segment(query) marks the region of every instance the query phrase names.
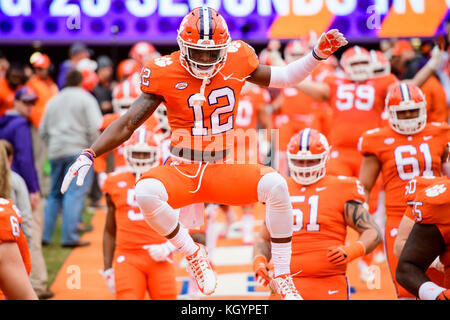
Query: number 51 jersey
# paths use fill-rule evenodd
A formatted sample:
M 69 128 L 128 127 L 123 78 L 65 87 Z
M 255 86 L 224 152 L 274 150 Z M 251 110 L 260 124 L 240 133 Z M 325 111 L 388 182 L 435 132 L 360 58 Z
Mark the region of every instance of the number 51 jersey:
M 381 169 L 386 197 L 385 202 L 388 215 L 398 216 L 402 217 L 406 209 L 405 188 L 409 181 L 416 176 L 441 176 L 442 159 L 450 137 L 450 127 L 445 123 L 428 123 L 422 131 L 413 135 L 405 135 L 397 133 L 389 127 L 379 128 L 367 131 L 362 136 L 359 142 L 358 148 L 363 155 L 367 155 L 374 154 L 382 165 Z
M 166 105 L 169 124 L 172 130 L 171 147 L 185 148 L 195 150 L 204 150 L 208 147 L 209 152 L 212 145 L 214 150 L 218 151 L 233 148 L 232 132 L 235 127 L 235 119 L 238 108 L 239 97 L 242 87 L 245 83 L 245 79 L 257 68 L 259 61 L 253 49 L 243 41 L 233 41 L 230 45 L 224 67 L 212 78 L 208 79 L 204 94 L 206 100 L 202 106 L 194 103 L 195 94 L 199 93 L 203 81 L 192 76 L 180 63 L 180 51 L 148 61 L 142 70 L 141 77 L 141 92 L 154 94 L 162 96 Z

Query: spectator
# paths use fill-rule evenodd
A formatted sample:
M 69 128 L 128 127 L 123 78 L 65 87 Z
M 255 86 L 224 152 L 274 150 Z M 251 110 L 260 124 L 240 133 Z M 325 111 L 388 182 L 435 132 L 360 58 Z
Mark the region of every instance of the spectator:
M 102 114 L 113 113 L 112 102 L 112 89 L 113 67 L 113 63 L 109 57 L 105 56 L 100 56 L 97 60 L 98 66 L 97 73 L 99 81 L 98 85 L 94 89 L 94 93 L 100 106 Z
M 392 50 L 391 63 L 393 73 L 397 75 L 400 80 L 411 79 L 413 78 L 421 67 L 422 61 L 421 63 L 422 58 L 420 53 L 416 52 L 413 47 L 410 41 L 403 39 L 397 41 L 394 46 Z
M 12 144 L 14 151 L 13 160 L 11 169 L 17 173 L 25 180 L 30 196 L 31 205 L 33 209 L 38 205 L 40 198 L 40 188 L 37 173 L 35 168 L 30 123 L 29 121 L 32 108 L 37 100 L 37 96 L 34 90 L 29 87 L 25 86 L 16 91 L 12 110 L 7 111 L 0 119 L 0 138 L 8 141 Z
M 0 176 L 5 178 L 0 181 L 1 184 L 0 189 L 5 193 L 0 194 L 0 198 L 11 198 L 20 211 L 23 219 L 22 221 L 21 228 L 27 240 L 28 247 L 31 248 L 32 224 L 32 217 L 31 206 L 27 187 L 25 182 L 22 177 L 10 169 L 13 157 L 13 149 L 11 144 L 7 140 L 0 139 Z
M 29 219 L 23 219 L 26 226 L 23 230 L 28 242 L 30 242 L 29 246 L 33 267 L 31 271 L 30 278 L 33 288 L 40 299 L 47 299 L 54 295 L 47 289 L 48 275 L 45 262 L 42 254 L 41 241 L 43 218 L 43 202 L 41 198 L 39 180 L 35 169 L 31 130 L 31 124 L 28 120 L 31 113 L 31 108 L 38 97 L 31 87 L 24 86 L 16 92 L 16 99 L 13 110 L 6 113 L 0 120 L 0 137 L 4 138 L 11 143 L 11 168 L 19 173 L 19 177 L 13 174 L 10 181 L 20 184 L 20 182 L 15 182 L 21 178 L 25 181 L 27 193 L 30 191 L 29 200 L 32 212 Z M 21 117 L 14 114 L 15 110 L 21 114 Z M 20 168 L 19 172 L 13 168 Z M 2 128 L 2 123 L 7 125 Z M 28 240 L 31 235 L 31 242 Z M 14 188 L 21 188 L 17 186 Z
M 81 60 L 88 58 L 90 58 L 91 54 L 91 50 L 88 49 L 86 45 L 80 42 L 76 42 L 70 47 L 69 52 L 69 59 L 64 61 L 59 68 L 59 74 L 57 80 L 58 87 L 61 89 L 65 86 L 66 78 L 68 71 L 76 67 Z
M 15 62 L 10 65 L 5 77 L 0 79 L 0 117 L 4 115 L 6 111 L 12 109 L 14 100 L 14 94 L 17 89 L 24 83 L 24 70 L 23 66 Z
M 34 69 L 35 73 L 26 83 L 26 85 L 32 87 L 35 91 L 37 95 L 37 100 L 35 105 L 31 112 L 31 116 L 30 119 L 33 125 L 37 128 L 39 127 L 47 103 L 52 97 L 58 93 L 58 88 L 51 77 L 50 78 L 49 70 L 51 63 L 50 58 L 45 54 L 39 53 L 41 52 L 36 52 L 30 57 L 30 61 Z
M 4 54 L 0 50 L 0 78 L 5 78 L 7 71 L 9 68 L 9 62 Z
M 74 68 L 67 73 L 67 86 L 48 102 L 40 128 L 40 133 L 48 148 L 51 168 L 51 188 L 44 212 L 44 230 L 42 240 L 45 245 L 51 242 L 57 217 L 62 207 L 62 246 L 67 247 L 87 246 L 90 242 L 80 242 L 78 232 L 78 226 L 87 193 L 91 186 L 93 178 L 93 169 L 90 170 L 82 187 L 72 185 L 64 195 L 60 193 L 62 181 L 67 170 L 82 150 L 89 147 L 97 136 L 102 118 L 98 104 L 94 97 L 82 88 L 82 73 Z

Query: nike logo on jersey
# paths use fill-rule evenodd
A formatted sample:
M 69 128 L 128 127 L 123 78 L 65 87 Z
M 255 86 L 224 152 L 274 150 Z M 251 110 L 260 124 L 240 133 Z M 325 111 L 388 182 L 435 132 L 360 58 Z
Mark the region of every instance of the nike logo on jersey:
M 231 73 L 231 74 L 227 76 L 223 76 L 223 79 L 226 81 L 231 78 L 234 73 Z
M 326 189 L 326 187 L 317 187 L 316 190 L 316 192 L 318 192 L 322 191 Z
M 328 294 L 331 295 L 332 295 L 339 292 L 339 290 L 328 290 Z
M 430 140 L 433 136 L 425 136 L 424 135 L 423 140 L 426 141 Z

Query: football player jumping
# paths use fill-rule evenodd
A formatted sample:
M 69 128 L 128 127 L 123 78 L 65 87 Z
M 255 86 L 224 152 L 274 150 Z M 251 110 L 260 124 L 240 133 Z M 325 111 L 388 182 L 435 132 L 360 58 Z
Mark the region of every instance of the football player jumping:
M 246 80 L 262 86 L 280 87 L 291 87 L 306 78 L 318 64 L 348 42 L 336 28 L 323 34 L 310 54 L 285 66 L 275 67 L 260 65 L 254 50 L 243 41 L 231 41 L 226 22 L 220 14 L 212 8 L 204 6 L 195 8 L 185 16 L 180 25 L 177 39 L 180 49 L 170 55 L 152 59 L 145 64 L 141 74 L 141 95 L 131 106 L 128 112 L 109 126 L 89 149 L 84 150 L 68 171 L 61 189 L 64 194 L 73 179 L 77 174 L 77 185 L 81 185 L 88 170 L 96 157 L 122 144 L 155 110 L 162 101 L 166 106 L 169 123 L 172 130 L 170 151 L 172 157 L 162 166 L 153 168 L 144 174 L 136 184 L 136 199 L 147 223 L 156 231 L 167 238 L 180 251 L 185 255 L 191 272 L 203 294 L 209 295 L 214 293 L 217 283 L 216 276 L 207 258 L 204 249 L 194 242 L 187 230 L 178 221 L 174 209 L 196 203 L 221 203 L 231 205 L 244 205 L 260 201 L 266 204 L 266 223 L 270 234 L 275 278 L 281 296 L 285 299 L 301 299 L 290 276 L 290 264 L 292 229 L 292 208 L 285 179 L 271 168 L 259 164 L 233 163 L 234 125 L 241 89 Z

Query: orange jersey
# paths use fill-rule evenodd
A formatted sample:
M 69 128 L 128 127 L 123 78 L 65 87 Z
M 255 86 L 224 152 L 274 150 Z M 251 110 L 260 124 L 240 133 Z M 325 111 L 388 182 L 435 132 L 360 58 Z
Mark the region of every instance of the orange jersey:
M 248 129 L 257 129 L 258 125 L 258 114 L 259 110 L 270 102 L 270 95 L 267 90 L 258 86 L 253 86 L 241 93 L 238 109 L 235 120 L 235 128 Z
M 302 271 L 298 276 L 311 277 L 328 276 L 332 275 L 345 274 L 346 266 L 337 266 L 329 262 L 326 256 L 328 247 L 345 245 L 347 226 L 344 215 L 346 202 L 353 200 L 365 202 L 363 187 L 356 178 L 327 175 L 313 185 L 303 186 L 295 182 L 291 177 L 287 179 L 294 218 L 292 241 L 291 273 Z
M 445 243 L 445 251 L 440 256 L 440 260 L 445 268 L 445 287 L 450 289 L 450 179 L 446 179 L 445 181 L 440 181 L 418 192 L 414 200 L 418 210 L 415 210 L 415 222 L 421 224 L 434 224 L 439 230 Z
M 143 214 L 141 213 L 135 198 L 134 188 L 136 179 L 133 173 L 129 171 L 116 171 L 108 175 L 102 188 L 103 192 L 109 194 L 115 206 L 116 234 L 116 248 L 128 250 L 141 249 L 143 245 L 154 244 L 160 244 L 168 241 L 164 237 L 160 235 L 155 231 L 145 222 Z
M 224 67 L 212 78 L 206 82 L 203 105 L 193 102 L 200 91 L 203 81 L 192 76 L 181 64 L 179 50 L 170 55 L 150 60 L 144 66 L 141 76 L 141 91 L 162 96 L 167 109 L 167 116 L 172 132 L 171 146 L 196 150 L 211 150 L 211 145 L 218 151 L 232 148 L 234 144 L 233 132 L 239 101 L 240 92 L 246 78 L 258 67 L 259 61 L 253 49 L 243 41 L 234 41 L 230 45 Z
M 441 176 L 442 158 L 450 137 L 450 127 L 444 123 L 431 123 L 426 125 L 424 129 L 418 133 L 413 135 L 403 135 L 396 132 L 389 127 L 378 128 L 365 132 L 360 139 L 359 148 L 360 152 L 364 155 L 372 154 L 376 156 L 381 164 L 381 170 L 386 198 L 386 208 L 388 212 L 395 215 L 402 216 L 406 210 L 405 191 L 405 187 L 409 180 L 417 176 Z
M 241 94 L 238 109 L 235 120 L 235 135 L 236 133 L 234 156 L 236 161 L 254 162 L 258 162 L 258 122 L 260 109 L 265 107 L 270 101 L 270 95 L 267 90 L 260 87 L 252 85 L 250 88 L 246 88 Z
M 27 273 L 29 274 L 31 270 L 31 264 L 30 255 L 28 247 L 25 236 L 22 231 L 20 226 L 22 222 L 22 217 L 17 207 L 13 204 L 12 200 L 8 200 L 0 197 L 0 243 L 7 242 L 16 242 L 19 248 Z
M 324 124 L 326 117 L 331 117 L 330 110 L 323 105 L 319 105 L 316 101 L 306 94 L 294 88 L 287 88 L 281 90 L 282 100 L 282 104 L 281 109 L 273 114 L 272 124 L 273 128 L 279 130 L 279 137 L 278 150 L 282 151 L 286 151 L 288 143 L 293 135 L 302 129 L 309 127 L 310 128 L 316 129 L 320 132 L 326 131 Z
M 12 109 L 14 100 L 15 98 L 15 90 L 12 90 L 9 86 L 7 81 L 6 78 L 0 77 L 0 117 L 4 115 L 6 111 Z
M 409 181 L 405 188 L 405 198 L 407 206 L 406 210 L 405 215 L 412 220 L 416 219 L 415 218 L 415 210 L 417 209 L 415 206 L 415 198 L 419 192 L 425 188 L 434 184 L 443 182 L 449 179 L 445 176 L 440 177 L 430 176 L 432 177 L 426 176 L 417 176 Z
M 330 86 L 330 94 L 329 101 L 333 111 L 333 120 L 329 135 L 329 142 L 334 148 L 339 147 L 356 148 L 358 140 L 362 133 L 368 130 L 376 128 L 381 125 L 381 115 L 384 110 L 385 99 L 389 86 L 397 81 L 396 77 L 392 74 L 369 79 L 363 82 L 355 82 L 344 78 L 328 77 L 325 81 Z
M 26 86 L 30 86 L 34 89 L 36 93 L 38 98 L 35 104 L 31 110 L 30 120 L 35 127 L 38 129 L 42 118 L 45 111 L 46 105 L 49 100 L 59 92 L 58 88 L 51 78 L 46 79 L 42 79 L 35 75 L 27 81 Z

